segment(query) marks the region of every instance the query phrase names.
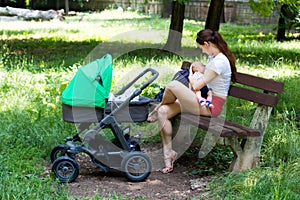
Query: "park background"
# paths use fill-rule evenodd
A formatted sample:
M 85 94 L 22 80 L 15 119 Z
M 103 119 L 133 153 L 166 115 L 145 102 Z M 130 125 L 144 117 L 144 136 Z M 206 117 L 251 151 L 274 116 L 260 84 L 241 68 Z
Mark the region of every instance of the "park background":
M 65 86 L 90 54 L 96 48 L 99 54 L 107 53 L 107 47 L 115 47 L 109 53 L 115 54 L 114 67 L 114 80 L 118 80 L 132 69 L 161 66 L 177 71 L 183 60 L 200 60 L 205 62 L 205 56 L 198 51 L 199 55 L 189 52 L 195 52 L 195 33 L 205 27 L 204 19 L 185 18 L 182 35 L 182 50 L 174 55 L 160 53 L 144 48 L 161 49 L 167 41 L 170 22 L 170 17 L 164 18 L 159 14 L 143 12 L 133 9 L 128 10 L 111 7 L 107 10 L 71 12 L 72 16 L 66 16 L 64 21 L 55 20 L 49 21 L 1 21 L 0 104 L 1 131 L 0 159 L 1 199 L 75 199 L 68 190 L 68 186 L 57 183 L 49 173 L 45 173 L 45 166 L 49 165 L 49 156 L 51 149 L 76 130 L 74 125 L 62 121 L 60 95 Z M 299 118 L 300 108 L 299 104 L 300 48 L 299 35 L 297 27 L 287 31 L 287 41 L 277 42 L 276 37 L 277 24 L 276 19 L 274 23 L 240 22 L 228 22 L 220 24 L 220 31 L 230 46 L 237 60 L 238 71 L 285 82 L 284 92 L 280 97 L 279 105 L 272 113 L 263 144 L 261 159 L 261 167 L 238 174 L 226 173 L 226 167 L 231 153 L 222 147 L 218 147 L 206 159 L 194 161 L 198 166 L 187 173 L 191 176 L 200 177 L 214 174 L 215 179 L 208 188 L 214 200 L 226 194 L 226 199 L 299 199 L 299 160 L 300 148 Z M 236 114 L 228 117 L 236 121 L 247 124 L 251 119 L 242 113 L 253 106 L 233 101 L 231 107 Z M 94 195 L 94 199 L 112 198 L 117 199 L 131 198 L 115 193 L 110 196 Z M 143 138 L 144 143 L 159 142 L 158 134 L 153 133 L 152 137 Z M 151 97 L 157 92 L 157 88 L 153 86 L 144 92 Z M 120 55 L 116 50 L 129 48 L 137 51 Z M 159 80 L 158 84 L 163 85 L 171 78 L 167 76 Z M 142 126 L 146 132 L 151 130 Z M 147 32 L 151 37 L 144 37 Z

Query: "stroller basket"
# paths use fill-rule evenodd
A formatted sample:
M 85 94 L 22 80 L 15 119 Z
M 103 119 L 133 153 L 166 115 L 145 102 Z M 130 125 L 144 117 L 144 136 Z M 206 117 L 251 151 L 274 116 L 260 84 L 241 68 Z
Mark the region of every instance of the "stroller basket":
M 139 96 L 138 100 L 129 102 L 129 107 L 128 105 L 124 107 L 118 112 L 114 114 L 113 115 L 118 122 L 141 122 L 146 121 L 149 113 L 149 105 L 153 100 L 149 98 L 141 96 Z M 113 101 L 109 101 L 105 109 L 105 113 L 107 114 L 111 113 L 112 110 L 114 110 L 124 102 Z
M 67 122 L 76 123 L 89 123 L 98 122 L 103 118 L 104 110 L 103 108 L 93 108 L 89 107 L 73 106 L 62 104 L 62 108 L 63 120 Z
M 108 101 L 108 99 L 110 92 L 112 77 L 112 56 L 108 54 L 103 57 L 78 69 L 78 71 L 62 94 L 62 112 L 64 121 L 74 123 L 88 123 L 99 122 L 106 116 L 104 115 L 112 114 L 118 122 L 141 122 L 146 121 L 149 111 L 149 105 L 153 100 L 150 98 L 138 96 L 144 88 L 146 88 L 158 75 L 155 71 L 149 68 L 145 70 L 118 92 L 116 96 L 121 96 L 139 79 L 147 73 L 150 72 L 155 75 L 146 83 L 125 99 L 121 100 L 115 99 L 112 101 Z
M 116 109 L 120 105 L 124 102 L 113 102 L 109 101 L 105 109 L 101 108 L 82 107 L 78 106 L 70 106 L 62 103 L 63 120 L 67 122 L 76 123 L 89 123 L 98 122 L 102 120 L 104 114 L 110 114 L 112 110 Z M 147 117 L 149 113 L 149 105 L 153 100 L 146 97 L 140 96 L 138 101 L 131 101 L 128 105 L 124 107 L 118 112 L 113 115 L 118 122 L 141 122 L 146 121 Z

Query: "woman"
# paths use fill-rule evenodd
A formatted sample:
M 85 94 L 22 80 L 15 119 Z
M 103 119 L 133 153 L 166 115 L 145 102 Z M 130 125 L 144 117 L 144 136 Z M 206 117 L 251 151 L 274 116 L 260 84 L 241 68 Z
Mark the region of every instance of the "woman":
M 162 173 L 166 174 L 173 171 L 173 164 L 178 154 L 172 149 L 172 126 L 170 119 L 181 112 L 188 112 L 196 115 L 211 116 L 218 116 L 222 111 L 222 109 L 227 97 L 230 84 L 230 81 L 235 81 L 234 74 L 236 70 L 234 58 L 226 43 L 218 32 L 207 29 L 197 33 L 196 41 L 198 46 L 203 52 L 209 56 L 209 61 L 206 66 L 204 74 L 202 78 L 197 80 L 193 79 L 191 72 L 189 78 L 191 87 L 194 91 L 198 91 L 205 85 L 212 89 L 213 95 L 212 99 L 213 107 L 201 106 L 198 101 L 195 93 L 178 81 L 172 81 L 166 85 L 164 95 L 161 103 L 149 114 L 148 121 L 151 122 L 158 120 L 158 124 L 160 131 L 163 147 L 165 168 L 162 169 Z M 203 64 L 199 62 L 193 62 L 192 66 L 200 68 Z

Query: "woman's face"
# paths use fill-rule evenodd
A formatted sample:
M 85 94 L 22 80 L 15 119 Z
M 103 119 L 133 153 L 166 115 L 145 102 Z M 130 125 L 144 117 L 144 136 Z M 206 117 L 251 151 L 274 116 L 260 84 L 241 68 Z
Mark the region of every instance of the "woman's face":
M 197 46 L 198 44 L 198 49 L 199 47 L 202 51 L 204 53 L 208 55 L 209 55 L 209 43 L 208 42 L 204 42 L 204 44 L 202 45 L 198 43 Z

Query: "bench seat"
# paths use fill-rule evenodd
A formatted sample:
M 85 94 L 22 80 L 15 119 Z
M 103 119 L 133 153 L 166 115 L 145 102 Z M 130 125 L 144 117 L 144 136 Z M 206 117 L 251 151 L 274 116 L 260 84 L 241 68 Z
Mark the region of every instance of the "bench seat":
M 231 136 L 245 137 L 249 136 L 250 137 L 257 137 L 262 135 L 259 131 L 259 130 L 243 126 L 234 122 L 233 122 L 219 118 L 213 117 L 214 118 L 203 116 L 188 114 L 185 113 L 180 115 L 181 119 L 181 120 L 206 131 L 209 129 L 210 132 L 214 134 L 218 135 L 222 137 L 233 137 Z

